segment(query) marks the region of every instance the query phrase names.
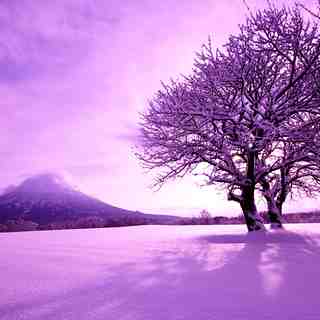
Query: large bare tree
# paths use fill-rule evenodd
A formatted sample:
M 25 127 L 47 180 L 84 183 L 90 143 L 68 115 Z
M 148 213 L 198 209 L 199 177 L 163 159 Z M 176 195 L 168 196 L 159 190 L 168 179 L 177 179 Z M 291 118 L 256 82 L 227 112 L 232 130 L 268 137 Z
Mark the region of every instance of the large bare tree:
M 172 81 L 161 89 L 151 100 L 148 108 L 142 115 L 140 148 L 137 154 L 145 167 L 158 170 L 155 184 L 160 185 L 172 178 L 183 177 L 186 173 L 201 174 L 206 177 L 206 184 L 223 184 L 228 192 L 228 199 L 240 203 L 249 231 L 265 229 L 255 206 L 255 190 L 259 188 L 267 201 L 271 221 L 274 226 L 281 227 L 281 208 L 289 193 L 294 190 L 293 186 L 307 190 L 312 190 L 316 179 L 312 174 L 318 166 L 318 155 L 317 151 L 320 108 L 319 76 L 320 72 L 320 41 L 317 23 L 305 22 L 298 7 L 278 9 L 271 7 L 248 17 L 246 24 L 242 25 L 238 35 L 230 37 L 226 45 L 220 50 L 213 51 L 210 39 L 197 56 L 192 74 L 179 81 Z

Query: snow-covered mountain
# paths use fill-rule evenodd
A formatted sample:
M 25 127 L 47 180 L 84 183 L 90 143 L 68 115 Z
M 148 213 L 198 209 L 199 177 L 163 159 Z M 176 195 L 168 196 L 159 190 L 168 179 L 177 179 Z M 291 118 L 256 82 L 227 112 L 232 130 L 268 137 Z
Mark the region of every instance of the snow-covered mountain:
M 172 216 L 152 215 L 135 212 L 115 207 L 87 195 L 77 190 L 66 182 L 60 175 L 51 174 L 41 174 L 28 178 L 19 185 L 15 187 L 11 186 L 4 194 L 0 196 L 0 224 L 5 222 L 10 219 L 22 219 L 32 221 L 41 225 L 46 225 L 52 223 L 59 223 L 67 221 L 73 221 L 82 218 L 95 216 L 119 224 L 126 219 L 135 219 L 149 223 L 165 223 L 178 218 Z

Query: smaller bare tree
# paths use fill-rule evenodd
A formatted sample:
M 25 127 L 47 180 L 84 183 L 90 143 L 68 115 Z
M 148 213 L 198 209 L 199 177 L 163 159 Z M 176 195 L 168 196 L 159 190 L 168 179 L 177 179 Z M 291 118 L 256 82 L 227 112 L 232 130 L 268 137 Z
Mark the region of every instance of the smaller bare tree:
M 207 225 L 211 223 L 211 217 L 212 219 L 210 212 L 208 210 L 204 209 L 200 211 L 199 216 L 199 217 L 201 224 L 207 224 Z

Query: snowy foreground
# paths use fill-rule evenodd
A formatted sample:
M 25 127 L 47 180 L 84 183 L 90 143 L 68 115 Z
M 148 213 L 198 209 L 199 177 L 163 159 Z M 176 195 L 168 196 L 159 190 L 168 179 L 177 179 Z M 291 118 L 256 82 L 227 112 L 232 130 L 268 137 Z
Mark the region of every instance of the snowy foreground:
M 286 225 L 288 231 L 247 236 L 245 226 L 151 226 L 101 229 L 29 232 L 0 234 L 0 320 L 29 319 L 62 320 L 75 319 L 128 320 L 176 320 L 180 319 L 195 320 L 237 320 L 264 319 L 299 320 L 320 319 L 320 224 Z

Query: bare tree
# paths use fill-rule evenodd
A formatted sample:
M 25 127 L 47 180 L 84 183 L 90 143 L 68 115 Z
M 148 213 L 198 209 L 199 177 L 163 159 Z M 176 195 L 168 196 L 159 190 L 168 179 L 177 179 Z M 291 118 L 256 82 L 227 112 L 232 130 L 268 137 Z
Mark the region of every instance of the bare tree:
M 213 51 L 210 40 L 197 55 L 192 74 L 181 81 L 172 81 L 161 89 L 150 102 L 149 107 L 142 115 L 140 149 L 137 154 L 143 165 L 150 169 L 156 169 L 158 173 L 155 184 L 160 185 L 172 178 L 182 177 L 188 173 L 204 175 L 207 184 L 223 184 L 228 191 L 228 199 L 240 203 L 249 231 L 265 229 L 255 204 L 255 190 L 259 187 L 267 201 L 270 218 L 274 226 L 281 227 L 281 208 L 289 193 L 297 186 L 311 190 L 315 179 L 311 174 L 318 165 L 317 138 L 320 110 L 319 72 L 320 68 L 320 41 L 317 24 L 304 21 L 298 7 L 278 9 L 271 7 L 248 17 L 246 24 L 240 27 L 240 33 L 236 36 L 231 36 L 222 50 Z
M 199 215 L 199 219 L 201 224 L 210 224 L 211 222 L 212 217 L 209 211 L 205 209 L 204 209 L 200 211 Z
M 303 4 L 298 2 L 298 5 L 301 7 L 313 17 L 317 19 L 320 19 L 320 0 L 318 0 L 318 6 L 317 11 L 319 12 L 316 12 L 310 9 L 306 6 Z

